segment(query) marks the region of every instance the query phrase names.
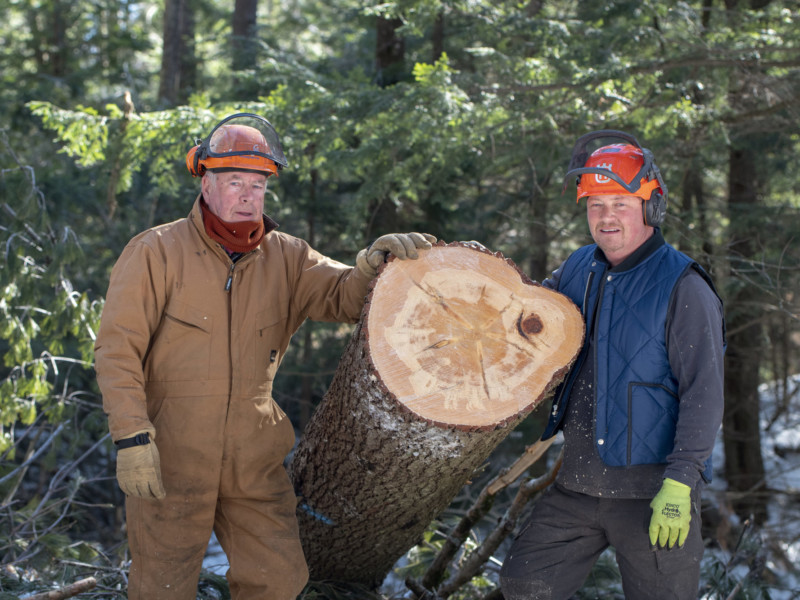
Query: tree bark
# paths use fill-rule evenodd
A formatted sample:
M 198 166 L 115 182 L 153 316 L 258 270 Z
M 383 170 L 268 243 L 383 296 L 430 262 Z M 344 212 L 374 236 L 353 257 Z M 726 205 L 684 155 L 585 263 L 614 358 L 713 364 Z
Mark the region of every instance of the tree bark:
M 683 191 L 681 218 L 677 225 L 684 231 L 679 244 L 679 249 L 688 254 L 696 256 L 699 252 L 698 262 L 707 270 L 711 271 L 710 257 L 714 254 L 710 229 L 707 216 L 708 208 L 706 198 L 702 169 L 693 159 L 684 175 L 681 187 Z M 692 235 L 687 223 L 696 223 L 696 232 Z M 699 240 L 699 242 L 692 243 L 693 239 Z M 689 217 L 694 215 L 694 219 Z
M 302 540 L 312 579 L 345 581 L 377 588 L 396 561 L 419 541 L 427 526 L 450 502 L 503 438 L 553 390 L 571 365 L 582 343 L 584 327 L 582 317 L 570 299 L 529 280 L 513 263 L 475 243 L 438 244 L 415 260 L 390 260 L 375 279 L 357 327 L 327 393 L 308 426 L 289 468 L 300 502 L 298 513 Z
M 529 252 L 528 272 L 535 280 L 540 281 L 546 278 L 549 274 L 548 265 L 550 260 L 549 253 L 550 242 L 549 223 L 549 200 L 538 180 L 538 175 L 535 166 L 531 163 L 531 191 L 528 197 L 528 226 L 527 237 Z
M 743 495 L 733 502 L 735 512 L 743 519 L 753 516 L 758 525 L 767 519 L 765 492 L 766 487 L 765 469 L 761 452 L 759 381 L 759 373 L 761 364 L 763 327 L 761 323 L 762 312 L 759 307 L 760 289 L 751 283 L 740 286 L 729 296 L 726 311 L 727 326 L 729 331 L 725 370 L 725 408 L 723 420 L 723 437 L 725 456 L 725 477 L 731 491 L 739 492 Z M 745 145 L 730 150 L 729 179 L 730 244 L 733 280 L 746 279 L 748 271 L 757 254 L 754 242 L 758 234 L 757 225 L 748 218 L 759 201 L 755 183 L 758 179 L 752 150 Z
M 445 16 L 444 9 L 440 9 L 437 13 L 434 23 L 431 36 L 432 48 L 432 63 L 436 63 L 441 58 L 444 53 L 445 29 Z
M 38 72 L 56 78 L 63 78 L 70 74 L 68 65 L 70 53 L 75 53 L 75 49 L 68 44 L 67 29 L 69 22 L 69 4 L 61 0 L 55 0 L 44 7 L 37 7 L 31 6 L 27 11 L 28 24 L 33 37 L 31 44 Z
M 187 100 L 195 85 L 196 74 L 194 5 L 188 0 L 166 0 L 164 18 L 162 59 L 161 66 L 159 88 L 159 101 L 170 106 L 174 106 Z
M 388 87 L 400 81 L 404 76 L 405 39 L 397 33 L 402 24 L 402 19 L 378 17 L 376 24 L 376 74 L 377 84 L 381 87 Z
M 256 66 L 257 45 L 256 41 L 258 0 L 235 0 L 235 4 L 232 25 L 233 32 L 232 49 L 232 65 L 234 70 L 252 69 Z
M 731 290 L 727 297 L 726 318 L 728 333 L 725 369 L 725 409 L 723 419 L 723 441 L 725 456 L 725 477 L 733 496 L 733 509 L 742 520 L 752 517 L 757 525 L 767 520 L 765 468 L 761 452 L 759 383 L 763 342 L 763 310 L 760 304 L 761 292 L 753 275 L 754 267 L 758 269 L 760 250 L 757 242 L 762 232 L 763 222 L 753 218 L 758 209 L 765 182 L 763 166 L 758 164 L 758 148 L 763 146 L 763 139 L 759 134 L 746 129 L 753 126 L 752 122 L 743 127 L 731 126 L 729 133 L 730 140 L 728 184 L 729 190 L 728 206 L 730 223 L 728 228 L 731 269 Z M 730 106 L 744 113 L 755 106 L 760 108 L 756 91 L 762 83 L 758 70 L 752 72 L 740 71 L 732 79 L 728 96 Z M 737 0 L 725 0 L 730 25 L 736 26 L 739 18 L 737 8 L 743 4 Z M 750 5 L 755 9 L 770 3 L 751 0 Z

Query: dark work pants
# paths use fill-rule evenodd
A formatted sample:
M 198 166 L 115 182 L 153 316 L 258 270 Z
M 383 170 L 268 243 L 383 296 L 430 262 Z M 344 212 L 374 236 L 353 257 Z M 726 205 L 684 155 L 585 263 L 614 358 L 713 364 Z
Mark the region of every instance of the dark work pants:
M 701 557 L 703 549 L 699 514 L 693 513 L 688 538 L 682 548 L 652 550 L 649 541 L 648 529 L 652 511 L 649 498 L 639 500 L 598 498 L 570 491 L 553 484 L 535 504 L 531 517 L 513 543 L 499 576 L 505 600 L 566 600 L 579 590 L 601 553 L 609 546 L 614 546 L 626 600 L 693 600 L 697 598 Z

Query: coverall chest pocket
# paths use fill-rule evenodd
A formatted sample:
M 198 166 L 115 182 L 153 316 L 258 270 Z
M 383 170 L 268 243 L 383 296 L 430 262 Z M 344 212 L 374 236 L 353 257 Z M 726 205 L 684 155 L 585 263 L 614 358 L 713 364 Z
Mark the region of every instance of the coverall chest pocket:
M 158 329 L 153 337 L 147 362 L 148 380 L 155 381 L 174 381 L 199 379 L 208 377 L 210 358 L 211 335 L 213 330 L 213 317 L 203 310 L 174 299 L 166 308 Z
M 256 369 L 266 369 L 269 381 L 273 379 L 282 357 L 281 350 L 284 338 L 287 334 L 288 304 L 281 304 L 263 310 L 258 313 L 256 319 L 255 347 L 253 354 L 256 358 Z

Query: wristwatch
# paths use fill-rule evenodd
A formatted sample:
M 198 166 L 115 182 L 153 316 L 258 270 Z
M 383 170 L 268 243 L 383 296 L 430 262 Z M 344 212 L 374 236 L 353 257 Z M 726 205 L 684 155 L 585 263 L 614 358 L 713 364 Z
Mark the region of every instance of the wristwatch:
M 115 442 L 115 444 L 119 450 L 141 445 L 146 445 L 150 443 L 149 432 L 145 432 L 135 435 L 134 437 L 122 439 Z

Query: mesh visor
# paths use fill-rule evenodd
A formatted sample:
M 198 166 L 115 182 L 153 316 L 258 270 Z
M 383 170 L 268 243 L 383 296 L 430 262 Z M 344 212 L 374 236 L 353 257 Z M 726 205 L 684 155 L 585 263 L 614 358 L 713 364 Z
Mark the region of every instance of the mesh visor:
M 280 169 L 288 165 L 276 132 L 270 123 L 265 119 L 257 115 L 249 113 L 237 113 L 226 118 L 218 124 L 207 138 L 207 149 L 206 154 L 208 158 L 207 165 L 211 169 L 215 168 L 213 159 L 227 159 L 218 163 L 227 165 L 235 164 L 240 161 L 233 157 L 240 157 L 244 167 L 249 159 L 256 160 L 260 157 L 273 161 Z
M 640 191 L 642 179 L 648 180 L 655 180 L 666 197 L 667 189 L 658 168 L 654 163 L 651 151 L 642 147 L 634 136 L 618 130 L 599 130 L 585 135 L 579 138 L 574 147 L 567 173 L 564 178 L 563 194 L 572 178 L 579 183 L 581 175 L 588 174 L 600 175 L 618 184 L 629 193 L 636 194 Z M 609 169 L 595 166 L 591 167 L 586 166 L 590 156 L 595 149 L 620 141 L 638 148 L 642 153 L 642 166 L 629 180 L 625 180 Z

